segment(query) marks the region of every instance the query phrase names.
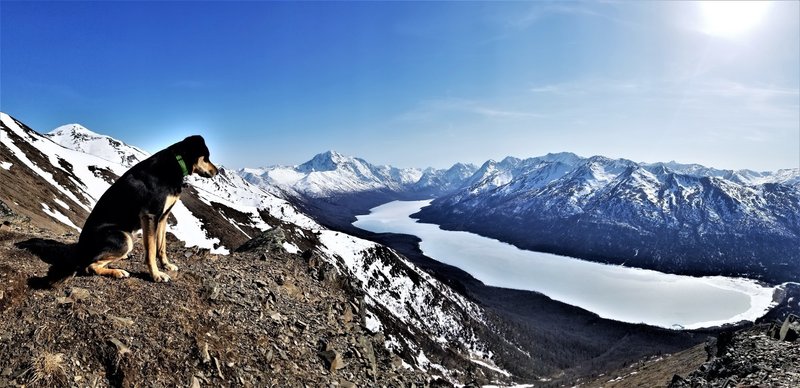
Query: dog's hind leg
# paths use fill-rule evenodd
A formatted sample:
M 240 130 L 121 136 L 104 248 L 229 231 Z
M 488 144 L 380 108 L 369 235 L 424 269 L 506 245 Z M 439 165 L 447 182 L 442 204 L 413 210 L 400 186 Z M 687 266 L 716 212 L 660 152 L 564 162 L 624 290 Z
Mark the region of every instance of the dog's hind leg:
M 177 271 L 179 267 L 169 262 L 166 251 L 166 238 L 167 214 L 165 214 L 158 223 L 157 228 L 157 245 L 158 253 L 157 255 L 161 263 L 163 268 L 168 271 Z
M 133 246 L 133 242 L 130 234 L 122 231 L 110 231 L 103 242 L 103 247 L 100 253 L 95 256 L 92 263 L 87 268 L 96 275 L 107 276 L 118 278 L 128 278 L 130 275 L 126 270 L 107 268 L 108 265 L 116 261 L 126 258 Z

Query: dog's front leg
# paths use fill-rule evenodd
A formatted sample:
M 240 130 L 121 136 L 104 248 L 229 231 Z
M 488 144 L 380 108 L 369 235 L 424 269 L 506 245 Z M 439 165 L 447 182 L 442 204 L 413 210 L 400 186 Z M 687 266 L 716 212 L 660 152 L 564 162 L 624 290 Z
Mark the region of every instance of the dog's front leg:
M 168 271 L 177 271 L 179 267 L 169 262 L 166 251 L 166 233 L 167 219 L 168 215 L 164 215 L 158 223 L 157 228 L 157 253 L 163 268 Z
M 152 277 L 155 282 L 167 282 L 170 280 L 170 276 L 158 270 L 156 258 L 158 248 L 157 243 L 157 239 L 158 235 L 157 230 L 158 224 L 156 216 L 148 214 L 143 214 L 141 217 L 141 223 L 143 234 L 143 239 L 147 264 Z

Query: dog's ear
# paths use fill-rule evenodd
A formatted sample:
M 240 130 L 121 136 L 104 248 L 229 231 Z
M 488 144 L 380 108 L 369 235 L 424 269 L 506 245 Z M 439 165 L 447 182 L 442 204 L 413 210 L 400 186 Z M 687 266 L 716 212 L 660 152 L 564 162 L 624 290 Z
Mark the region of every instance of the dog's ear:
M 193 136 L 186 137 L 182 142 L 186 143 L 187 145 L 192 146 L 200 145 L 205 146 L 205 142 L 202 136 L 198 135 L 191 135 Z
M 200 142 L 204 143 L 204 140 L 202 136 L 200 135 L 193 135 L 188 137 L 187 137 L 182 141 L 187 142 Z
M 186 138 L 181 142 L 187 149 L 192 151 L 200 156 L 209 156 L 209 151 L 202 136 L 198 135 L 194 135 Z

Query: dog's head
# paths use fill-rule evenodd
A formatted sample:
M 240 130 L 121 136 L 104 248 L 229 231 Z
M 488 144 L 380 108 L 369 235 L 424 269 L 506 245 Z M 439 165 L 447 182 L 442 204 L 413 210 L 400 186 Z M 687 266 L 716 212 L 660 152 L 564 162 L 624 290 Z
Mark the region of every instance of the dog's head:
M 175 151 L 179 153 L 187 165 L 190 174 L 195 173 L 206 178 L 210 178 L 214 176 L 218 173 L 218 169 L 209 159 L 210 153 L 203 138 L 197 134 L 186 138 L 175 145 L 177 149 Z

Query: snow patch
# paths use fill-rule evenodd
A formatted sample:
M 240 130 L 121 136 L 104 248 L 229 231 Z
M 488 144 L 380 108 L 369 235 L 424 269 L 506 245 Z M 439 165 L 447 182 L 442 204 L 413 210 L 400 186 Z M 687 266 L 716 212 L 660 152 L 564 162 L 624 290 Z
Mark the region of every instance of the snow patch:
M 492 364 L 490 364 L 484 361 L 475 359 L 470 359 L 470 361 L 474 363 L 482 366 L 488 369 L 492 370 L 501 374 L 505 376 L 510 377 L 511 375 L 510 373 Z
M 384 343 L 384 347 L 388 350 L 397 353 L 401 352 L 403 348 L 402 347 L 400 343 L 394 336 L 388 334 L 387 338 Z
M 383 330 L 383 326 L 379 318 L 370 310 L 366 310 L 365 323 L 366 329 L 373 333 L 376 333 Z
M 54 198 L 54 202 L 65 209 L 69 210 L 70 209 L 68 205 L 64 202 L 57 198 Z
M 227 255 L 231 252 L 220 244 L 219 238 L 209 238 L 206 233 L 201 222 L 186 208 L 184 204 L 179 201 L 174 204 L 171 214 L 177 219 L 177 224 L 169 226 L 168 230 L 174 234 L 179 239 L 185 242 L 186 247 L 196 246 L 203 248 L 210 249 L 211 253 Z
M 13 164 L 9 162 L 0 162 L 0 168 L 7 169 L 5 170 L 10 170 L 10 168 Z
M 42 210 L 47 214 L 54 218 L 60 222 L 75 229 L 79 232 L 82 230 L 77 226 L 66 216 L 58 211 L 59 210 L 52 209 L 46 204 L 42 203 Z
M 288 242 L 283 242 L 282 245 L 285 250 L 289 253 L 292 254 L 296 254 L 300 252 L 300 250 L 295 244 Z
M 417 364 L 422 370 L 427 371 L 432 369 L 436 370 L 440 372 L 446 376 L 450 376 L 452 373 L 447 369 L 441 365 L 433 362 L 428 359 L 424 352 L 420 349 L 418 354 L 416 357 Z

